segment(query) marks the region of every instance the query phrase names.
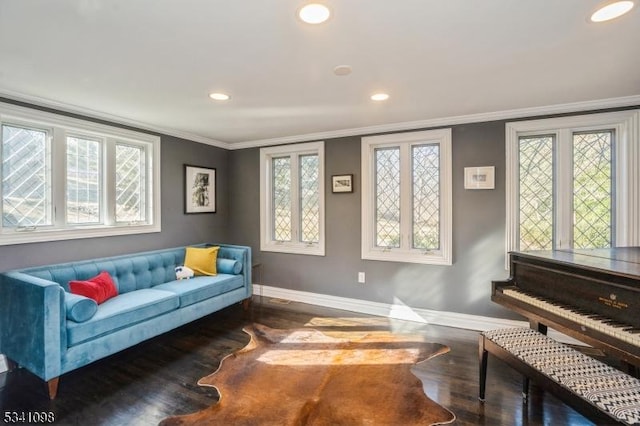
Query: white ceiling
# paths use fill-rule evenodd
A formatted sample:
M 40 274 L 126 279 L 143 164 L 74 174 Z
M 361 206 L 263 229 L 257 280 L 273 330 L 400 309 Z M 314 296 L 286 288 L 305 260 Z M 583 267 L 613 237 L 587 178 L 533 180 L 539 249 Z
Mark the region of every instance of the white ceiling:
M 588 23 L 588 17 L 601 1 L 595 0 L 322 0 L 333 12 L 331 20 L 315 27 L 296 20 L 295 12 L 305 1 L 285 0 L 0 0 L 0 95 L 107 118 L 223 146 L 236 147 L 306 139 L 324 135 L 357 133 L 472 117 L 496 117 L 598 105 L 607 106 L 640 103 L 640 4 L 626 16 L 604 24 Z M 207 97 L 213 90 L 231 94 L 230 102 L 214 102 Z M 377 90 L 391 94 L 388 102 L 373 103 L 368 97 Z M 348 76 L 335 76 L 332 69 L 347 63 L 354 71 Z

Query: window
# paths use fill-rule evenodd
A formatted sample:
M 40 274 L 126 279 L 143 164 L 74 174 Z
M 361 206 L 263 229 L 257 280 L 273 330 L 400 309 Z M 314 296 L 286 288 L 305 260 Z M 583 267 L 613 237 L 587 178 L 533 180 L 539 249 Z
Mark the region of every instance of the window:
M 101 201 L 102 197 L 101 184 L 102 167 L 101 162 L 101 151 L 102 143 L 98 140 L 94 140 L 81 136 L 77 137 L 67 137 L 67 169 L 66 186 L 67 194 L 66 199 L 67 223 L 76 225 L 83 224 L 96 224 L 101 223 Z
M 260 150 L 261 166 L 261 250 L 312 255 L 324 255 L 324 142 L 311 143 L 264 148 Z
M 507 250 L 547 250 L 569 248 L 581 249 L 636 245 L 640 242 L 638 234 L 639 206 L 637 169 L 640 164 L 637 127 L 640 114 L 637 110 L 620 112 L 507 123 Z
M 0 163 L 2 182 L 0 187 L 2 218 L 0 230 L 0 244 L 10 244 L 160 231 L 159 138 L 148 135 L 29 109 L 1 104 L 0 109 L 1 144 Z
M 367 137 L 362 139 L 362 259 L 450 265 L 452 262 L 451 225 L 451 129 L 434 130 Z
M 49 132 L 46 130 L 22 126 L 2 124 L 2 182 L 3 228 L 34 228 L 38 226 L 50 226 L 52 222 L 51 166 Z
M 146 157 L 144 147 L 137 145 L 129 145 L 120 143 L 116 143 L 116 155 L 115 170 L 116 174 L 115 213 L 115 220 L 117 223 L 138 222 L 145 222 L 147 214 L 145 189 L 147 180 L 145 175 L 146 169 L 145 161 Z

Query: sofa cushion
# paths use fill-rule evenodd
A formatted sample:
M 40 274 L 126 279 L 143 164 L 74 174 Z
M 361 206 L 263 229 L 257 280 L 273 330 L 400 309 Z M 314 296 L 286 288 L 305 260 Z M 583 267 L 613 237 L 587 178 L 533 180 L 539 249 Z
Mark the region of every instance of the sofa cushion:
M 47 265 L 23 269 L 22 272 L 47 280 L 56 282 L 69 292 L 68 283 L 73 280 L 86 280 L 102 271 L 108 271 L 112 277 L 119 294 L 143 288 L 149 288 L 155 285 L 167 282 L 175 279 L 175 267 L 183 264 L 185 255 L 185 247 L 177 248 L 87 260 L 51 265 Z
M 66 315 L 67 319 L 77 322 L 83 322 L 89 320 L 97 311 L 98 305 L 96 301 L 87 297 L 65 292 L 65 301 Z
M 219 258 L 217 260 L 217 272 L 225 274 L 239 275 L 242 271 L 242 263 L 236 260 Z
M 188 267 L 194 271 L 195 275 L 208 275 L 212 276 L 217 274 L 216 263 L 219 247 L 215 246 L 213 247 L 208 247 L 204 248 L 196 247 L 187 247 L 186 249 L 184 265 Z
M 87 321 L 82 323 L 67 322 L 68 347 L 100 336 L 155 317 L 178 308 L 180 303 L 179 297 L 174 293 L 157 289 L 141 289 L 122 294 L 108 300 L 99 306 L 95 315 Z
M 113 297 L 117 296 L 118 292 L 111 276 L 108 272 L 102 271 L 98 275 L 87 280 L 73 280 L 69 282 L 69 286 L 71 293 L 84 296 L 94 300 L 99 304 L 100 304 Z
M 156 286 L 153 289 L 168 291 L 177 294 L 180 298 L 180 307 L 185 307 L 209 298 L 243 287 L 244 281 L 241 275 L 218 274 L 217 276 L 202 276 L 184 280 L 178 280 Z

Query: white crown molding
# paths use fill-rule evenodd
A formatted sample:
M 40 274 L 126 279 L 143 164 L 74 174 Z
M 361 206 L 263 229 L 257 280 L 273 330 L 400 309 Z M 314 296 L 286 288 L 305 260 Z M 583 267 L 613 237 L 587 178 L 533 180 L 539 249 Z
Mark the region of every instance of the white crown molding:
M 519 327 L 529 327 L 528 322 L 490 317 L 408 307 L 407 305 L 390 304 L 368 301 L 287 289 L 257 284 L 253 284 L 253 294 L 260 297 L 270 297 L 359 313 L 410 321 L 427 324 L 458 328 L 475 331 L 484 331 L 502 328 Z M 548 335 L 554 339 L 564 343 L 584 346 L 584 343 L 556 331 L 550 329 Z
M 516 109 L 431 119 L 371 126 L 339 130 L 276 138 L 247 141 L 229 144 L 228 148 L 232 150 L 302 142 L 352 136 L 370 135 L 391 132 L 422 129 L 463 124 L 532 117 L 565 113 L 579 112 L 640 105 L 640 95 L 631 96 L 545 106 Z
M 547 115 L 632 106 L 640 105 L 640 95 L 604 99 L 500 111 L 395 123 L 289 136 L 232 143 L 209 138 L 199 135 L 132 120 L 118 116 L 48 99 L 0 88 L 0 97 L 12 100 L 90 117 L 137 128 L 230 150 L 269 146 L 353 136 L 370 135 L 389 132 L 433 128 L 443 126 L 540 116 Z
M 230 149 L 230 144 L 196 134 L 150 124 L 82 107 L 74 105 L 16 92 L 4 89 L 0 89 L 0 98 L 3 98 L 42 107 L 54 109 L 58 111 L 82 115 L 83 116 L 108 121 L 115 124 L 119 124 L 134 127 L 138 129 L 158 133 L 225 149 Z

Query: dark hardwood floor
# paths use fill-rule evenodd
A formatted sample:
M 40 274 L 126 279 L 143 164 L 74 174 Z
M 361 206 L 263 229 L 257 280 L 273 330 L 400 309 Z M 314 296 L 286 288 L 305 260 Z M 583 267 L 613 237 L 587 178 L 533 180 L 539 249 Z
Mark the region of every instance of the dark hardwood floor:
M 0 376 L 0 415 L 13 411 L 54 412 L 57 425 L 154 425 L 167 416 L 197 411 L 215 403 L 217 396 L 215 389 L 199 387 L 196 383 L 200 378 L 213 372 L 224 356 L 244 346 L 249 338 L 241 329 L 244 325 L 254 321 L 276 328 L 288 328 L 310 326 L 320 329 L 339 331 L 387 330 L 410 333 L 423 332 L 429 340 L 450 346 L 450 352 L 416 366 L 413 371 L 423 381 L 425 391 L 429 397 L 452 411 L 457 416 L 456 425 L 591 425 L 591 422 L 552 396 L 543 392 L 533 384 L 528 405 L 522 405 L 520 376 L 494 358 L 489 359 L 486 403 L 480 404 L 478 398 L 478 332 L 370 316 L 298 303 L 256 298 L 249 311 L 243 311 L 239 304 L 80 369 L 62 376 L 57 399 L 52 402 L 48 399 L 43 382 L 21 368 Z

